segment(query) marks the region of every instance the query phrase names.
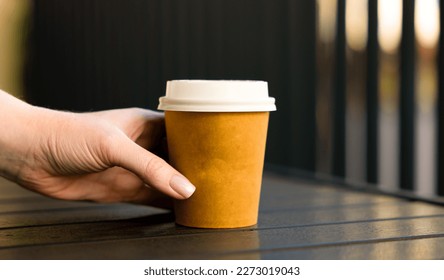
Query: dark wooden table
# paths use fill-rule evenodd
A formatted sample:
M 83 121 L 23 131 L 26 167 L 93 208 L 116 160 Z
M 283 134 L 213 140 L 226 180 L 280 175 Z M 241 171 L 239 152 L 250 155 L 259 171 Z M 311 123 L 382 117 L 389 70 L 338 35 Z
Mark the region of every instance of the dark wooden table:
M 267 173 L 264 177 L 259 220 L 258 225 L 250 228 L 223 230 L 192 229 L 175 225 L 173 214 L 167 211 L 149 207 L 124 204 L 97 204 L 86 202 L 70 202 L 50 199 L 24 190 L 10 182 L 0 179 L 0 259 L 440 259 L 444 258 L 444 207 L 420 201 L 415 201 L 377 193 L 356 190 L 317 180 L 302 179 Z

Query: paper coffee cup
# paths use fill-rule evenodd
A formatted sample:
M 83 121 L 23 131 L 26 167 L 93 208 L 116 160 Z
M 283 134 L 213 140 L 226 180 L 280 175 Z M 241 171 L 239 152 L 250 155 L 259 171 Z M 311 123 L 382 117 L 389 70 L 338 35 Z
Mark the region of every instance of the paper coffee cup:
M 218 81 L 196 80 L 177 80 L 167 82 L 166 96 L 160 98 L 159 109 L 165 110 L 165 117 L 170 163 L 196 186 L 196 191 L 188 200 L 175 200 L 176 223 L 186 226 L 204 228 L 230 228 L 251 226 L 257 223 L 259 203 L 269 112 L 276 110 L 274 98 L 268 97 L 268 87 L 265 81 Z

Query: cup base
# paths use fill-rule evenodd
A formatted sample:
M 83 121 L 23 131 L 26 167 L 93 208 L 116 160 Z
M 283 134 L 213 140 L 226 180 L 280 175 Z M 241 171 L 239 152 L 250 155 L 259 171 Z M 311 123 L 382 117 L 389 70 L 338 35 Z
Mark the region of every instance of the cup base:
M 246 228 L 251 227 L 257 225 L 257 222 L 244 224 L 240 225 L 240 224 L 233 225 L 233 224 L 220 225 L 208 224 L 197 224 L 182 222 L 176 221 L 175 223 L 180 226 L 182 226 L 192 228 L 211 229 L 229 229 L 242 228 Z

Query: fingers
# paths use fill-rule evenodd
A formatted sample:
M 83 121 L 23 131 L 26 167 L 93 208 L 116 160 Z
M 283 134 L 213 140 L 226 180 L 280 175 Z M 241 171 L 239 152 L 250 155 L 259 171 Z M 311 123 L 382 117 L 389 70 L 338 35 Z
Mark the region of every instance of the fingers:
M 144 182 L 150 186 L 171 197 L 178 199 L 185 199 L 190 197 L 195 191 L 195 187 L 181 174 L 162 159 L 141 147 L 127 138 L 121 140 L 118 144 L 110 153 L 112 154 L 111 159 L 115 164 L 132 172 L 139 176 Z

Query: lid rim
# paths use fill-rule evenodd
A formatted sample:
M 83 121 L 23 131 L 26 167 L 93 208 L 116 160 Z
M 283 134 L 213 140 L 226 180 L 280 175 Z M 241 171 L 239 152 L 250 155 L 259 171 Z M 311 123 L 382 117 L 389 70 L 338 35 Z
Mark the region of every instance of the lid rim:
M 276 111 L 275 99 L 271 97 L 264 99 L 251 101 L 251 100 L 240 101 L 238 100 L 209 100 L 201 101 L 203 100 L 183 99 L 172 99 L 164 97 L 161 97 L 158 107 L 159 110 L 170 111 L 184 111 L 207 112 L 233 112 Z
M 240 112 L 238 113 L 245 112 L 267 112 L 276 111 L 276 108 L 268 108 L 270 107 L 264 108 L 253 108 L 243 109 L 241 108 L 237 109 L 232 107 L 228 108 L 216 108 L 212 109 L 208 108 L 204 109 L 205 108 L 195 108 L 197 107 L 189 108 L 179 108 L 171 106 L 172 107 L 166 107 L 162 109 L 158 108 L 159 109 L 165 111 L 189 112 L 212 112 L 214 113 L 218 112 L 222 113 L 227 112 Z
M 265 81 L 243 80 L 172 80 L 167 82 L 166 95 L 159 98 L 159 104 L 157 109 L 168 111 L 211 112 L 247 112 L 276 111 L 275 98 L 268 96 L 268 83 Z

